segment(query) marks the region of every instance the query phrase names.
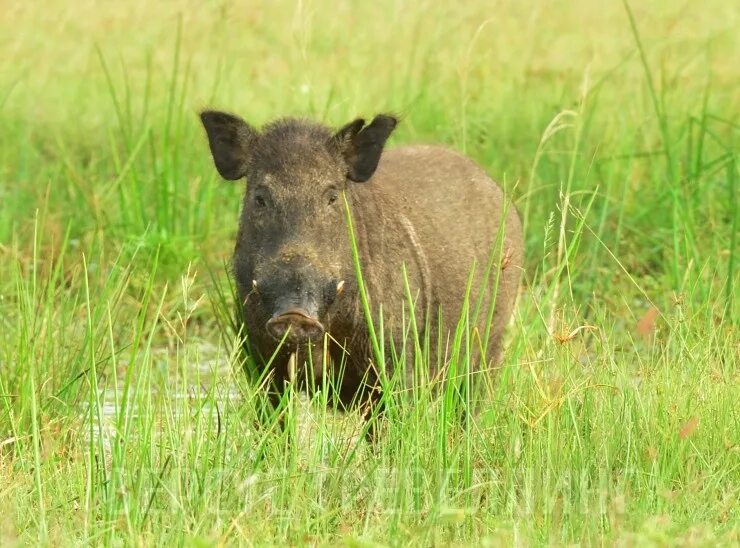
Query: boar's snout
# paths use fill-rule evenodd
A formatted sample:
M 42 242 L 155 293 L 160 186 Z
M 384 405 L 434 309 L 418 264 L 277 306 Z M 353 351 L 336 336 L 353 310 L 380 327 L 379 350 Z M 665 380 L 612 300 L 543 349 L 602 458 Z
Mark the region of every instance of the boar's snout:
M 292 344 L 301 344 L 309 341 L 316 342 L 322 338 L 325 331 L 324 327 L 321 322 L 305 310 L 298 308 L 292 308 L 273 316 L 266 324 L 266 328 L 272 337 L 278 340 L 284 340 Z
M 265 262 L 255 273 L 257 277 L 253 283 L 255 299 L 259 299 L 262 309 L 267 314 L 265 326 L 265 331 L 274 339 L 294 346 L 309 342 L 319 342 L 327 329 L 324 324 L 329 309 L 342 292 L 344 283 L 336 279 L 335 275 L 317 266 L 303 255 L 287 254 L 277 260 Z

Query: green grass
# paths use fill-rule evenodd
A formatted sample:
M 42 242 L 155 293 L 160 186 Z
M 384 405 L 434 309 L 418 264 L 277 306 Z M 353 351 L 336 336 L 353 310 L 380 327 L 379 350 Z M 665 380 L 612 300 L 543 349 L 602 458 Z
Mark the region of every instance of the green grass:
M 10 1 L 0 14 L 0 422 L 0 544 L 348 544 L 520 544 L 734 545 L 740 541 L 739 287 L 740 75 L 740 8 L 724 0 L 694 4 L 598 2 L 301 2 L 297 3 L 171 2 L 153 7 L 147 2 L 72 4 L 54 0 L 42 4 Z M 284 114 L 308 115 L 335 125 L 390 109 L 404 116 L 391 145 L 423 141 L 449 144 L 479 161 L 512 194 L 526 226 L 526 273 L 502 368 L 479 417 L 455 420 L 457 388 L 443 377 L 412 393 L 389 378 L 389 415 L 374 450 L 363 441 L 359 417 L 326 411 L 326 389 L 311 403 L 291 393 L 283 402 L 288 428 L 253 428 L 264 407 L 258 378 L 243 374 L 228 305 L 230 292 L 224 264 L 231 254 L 242 188 L 217 180 L 196 114 L 205 105 L 235 110 L 257 125 Z M 450 370 L 458 381 L 475 340 L 464 319 L 455 335 Z M 431 344 L 409 325 L 409 335 L 422 353 Z M 377 354 L 385 352 L 382 326 L 376 326 Z

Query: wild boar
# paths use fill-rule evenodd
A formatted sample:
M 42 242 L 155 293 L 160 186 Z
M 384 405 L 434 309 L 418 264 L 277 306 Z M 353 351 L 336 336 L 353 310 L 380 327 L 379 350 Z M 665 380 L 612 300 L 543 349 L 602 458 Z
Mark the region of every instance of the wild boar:
M 403 328 L 409 322 L 408 297 L 412 296 L 418 331 L 430 329 L 433 353 L 439 333 L 445 338 L 457 327 L 470 278 L 469 316 L 480 296 L 482 307 L 477 319 L 471 320 L 470 331 L 489 339 L 470 342 L 474 348 L 486 347 L 485 356 L 476 357 L 476 368 L 487 368 L 501 357 L 502 336 L 516 300 L 523 256 L 522 230 L 518 214 L 494 181 L 474 161 L 445 147 L 421 145 L 405 146 L 384 152 L 384 146 L 398 119 L 388 114 L 377 115 L 369 124 L 358 118 L 334 132 L 319 123 L 293 118 L 280 119 L 258 130 L 237 116 L 217 111 L 201 112 L 215 166 L 222 177 L 229 180 L 247 179 L 233 261 L 233 271 L 251 349 L 265 364 L 271 357 L 272 395 L 279 398 L 292 375 L 302 387 L 321 386 L 323 380 L 330 379 L 338 389 L 332 403 L 343 409 L 358 403 L 371 404 L 379 399 L 378 371 L 391 363 L 377 365 L 360 297 L 348 226 L 348 214 L 353 224 L 362 275 L 375 323 L 381 306 L 386 345 L 409 339 Z M 428 360 L 432 369 L 445 358 L 437 355 Z

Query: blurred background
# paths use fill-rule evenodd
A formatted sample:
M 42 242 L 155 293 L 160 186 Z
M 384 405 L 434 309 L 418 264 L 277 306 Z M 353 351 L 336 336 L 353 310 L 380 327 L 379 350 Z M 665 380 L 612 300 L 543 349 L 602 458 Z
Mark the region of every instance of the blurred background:
M 0 214 L 0 242 L 29 234 L 36 209 L 46 204 L 44 233 L 71 231 L 72 239 L 87 240 L 95 234 L 112 241 L 164 247 L 180 267 L 203 250 L 228 254 L 241 188 L 217 181 L 195 113 L 206 106 L 232 110 L 258 125 L 284 115 L 310 116 L 336 126 L 356 116 L 391 109 L 404 117 L 393 144 L 415 141 L 442 142 L 469 153 L 513 192 L 526 219 L 530 266 L 540 263 L 545 228 L 560 199 L 564 183 L 578 202 L 598 189 L 593 207 L 604 215 L 596 228 L 608 246 L 627 262 L 634 252 L 657 273 L 668 267 L 673 278 L 691 257 L 672 243 L 678 217 L 687 221 L 699 251 L 719 254 L 728 244 L 712 244 L 723 231 L 728 192 L 725 183 L 709 181 L 706 167 L 732 147 L 738 112 L 739 9 L 734 1 L 708 0 L 700 5 L 657 0 L 632 6 L 659 108 L 658 113 L 625 8 L 621 2 L 513 1 L 471 2 L 247 2 L 49 1 L 42 3 L 5 0 L 0 19 L 0 101 L 4 130 L 0 136 L 2 210 Z M 605 252 L 594 248 L 593 266 L 610 260 Z M 673 190 L 680 184 L 684 202 L 677 208 Z

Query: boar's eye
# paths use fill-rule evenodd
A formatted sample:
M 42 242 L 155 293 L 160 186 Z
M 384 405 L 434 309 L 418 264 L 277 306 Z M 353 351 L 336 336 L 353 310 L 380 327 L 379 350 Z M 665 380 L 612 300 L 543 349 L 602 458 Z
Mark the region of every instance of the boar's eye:
M 263 197 L 258 195 L 258 196 L 255 197 L 255 204 L 259 207 L 261 208 L 266 206 L 266 202 L 264 198 Z
M 272 205 L 272 198 L 270 190 L 261 185 L 254 188 L 252 198 L 253 203 L 256 209 L 266 209 L 267 207 Z
M 328 192 L 326 197 L 328 206 L 329 205 L 333 205 L 338 199 L 339 195 L 338 191 L 334 189 L 330 189 Z

